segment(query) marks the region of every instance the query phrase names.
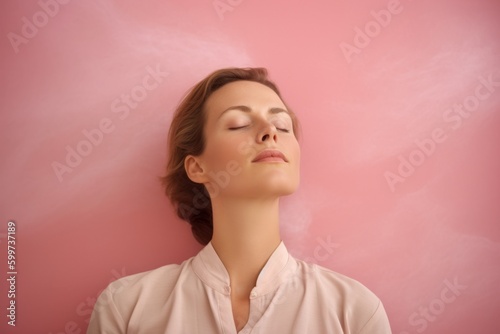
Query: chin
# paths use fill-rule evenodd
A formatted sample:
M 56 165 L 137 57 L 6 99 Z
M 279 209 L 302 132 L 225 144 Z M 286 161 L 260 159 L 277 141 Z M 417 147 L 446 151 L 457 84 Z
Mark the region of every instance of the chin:
M 265 175 L 261 174 L 243 178 L 231 183 L 228 187 L 223 190 L 224 195 L 234 198 L 246 198 L 273 197 L 279 197 L 291 195 L 298 189 L 299 183 L 299 175 L 290 175 L 282 173 L 278 174 L 274 172 L 274 175 L 269 174 Z
M 289 178 L 285 180 L 283 179 L 275 179 L 262 182 L 255 182 L 254 187 L 258 193 L 263 194 L 268 193 L 266 194 L 275 195 L 276 197 L 287 196 L 293 194 L 297 190 L 298 186 L 298 180 L 290 180 Z

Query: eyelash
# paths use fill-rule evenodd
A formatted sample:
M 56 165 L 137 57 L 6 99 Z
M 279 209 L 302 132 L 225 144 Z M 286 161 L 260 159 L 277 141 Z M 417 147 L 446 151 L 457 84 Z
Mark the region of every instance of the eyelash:
M 232 131 L 242 129 L 247 127 L 249 126 L 242 126 L 238 127 L 235 127 L 227 128 Z M 285 133 L 289 133 L 290 131 L 290 130 L 282 128 L 276 128 L 277 130 Z

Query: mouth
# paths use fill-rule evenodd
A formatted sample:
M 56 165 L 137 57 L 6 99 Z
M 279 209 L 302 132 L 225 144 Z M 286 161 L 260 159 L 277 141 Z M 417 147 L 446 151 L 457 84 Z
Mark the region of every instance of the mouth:
M 277 150 L 269 149 L 267 149 L 262 151 L 251 161 L 254 162 L 288 162 L 288 161 L 284 155 L 284 154 Z

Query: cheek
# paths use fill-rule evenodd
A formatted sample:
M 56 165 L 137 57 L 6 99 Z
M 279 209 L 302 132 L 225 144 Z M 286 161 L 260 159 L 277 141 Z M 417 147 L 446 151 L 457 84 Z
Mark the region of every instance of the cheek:
M 246 139 L 248 140 L 241 140 L 237 142 L 237 151 L 240 156 L 247 156 L 245 157 L 253 156 L 257 155 L 259 153 L 254 144 L 252 140 Z
M 300 151 L 300 147 L 296 139 L 291 139 L 291 142 L 289 143 L 290 151 L 290 158 L 294 158 L 293 159 L 298 166 L 300 163 L 300 157 L 301 153 Z
M 208 164 L 214 169 L 220 169 L 225 167 L 229 161 L 235 161 L 240 162 L 245 156 L 244 141 L 228 140 L 227 138 L 223 139 L 219 140 L 214 140 L 207 144 L 205 157 Z

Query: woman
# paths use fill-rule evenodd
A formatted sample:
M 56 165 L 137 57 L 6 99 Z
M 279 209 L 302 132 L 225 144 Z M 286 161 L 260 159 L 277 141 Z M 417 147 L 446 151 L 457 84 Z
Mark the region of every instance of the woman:
M 147 272 L 126 277 L 111 283 L 97 300 L 87 333 L 190 333 L 280 333 L 352 333 L 358 334 L 391 333 L 385 311 L 379 299 L 360 283 L 322 267 L 294 259 L 281 240 L 279 228 L 279 198 L 294 192 L 299 184 L 300 149 L 297 139 L 298 124 L 294 114 L 284 102 L 276 86 L 268 78 L 264 68 L 230 68 L 216 71 L 196 85 L 183 100 L 176 111 L 169 131 L 169 157 L 166 176 L 162 179 L 167 193 L 181 218 L 189 222 L 196 239 L 206 246 L 194 257 L 178 265 L 169 265 Z

